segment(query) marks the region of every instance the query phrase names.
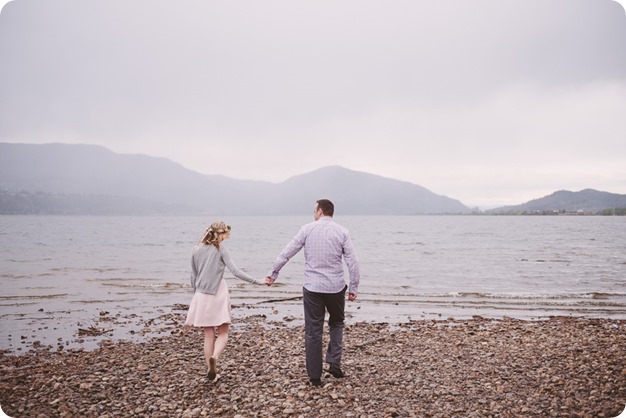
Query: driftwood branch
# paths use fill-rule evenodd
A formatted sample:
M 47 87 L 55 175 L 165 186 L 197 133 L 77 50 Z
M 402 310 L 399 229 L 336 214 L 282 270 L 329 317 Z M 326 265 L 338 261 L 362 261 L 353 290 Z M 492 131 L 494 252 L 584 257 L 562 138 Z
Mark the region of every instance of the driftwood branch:
M 303 299 L 303 296 L 299 296 L 295 297 L 287 298 L 273 299 L 257 302 L 256 304 L 270 303 L 277 302 L 282 302 L 294 300 L 298 300 Z

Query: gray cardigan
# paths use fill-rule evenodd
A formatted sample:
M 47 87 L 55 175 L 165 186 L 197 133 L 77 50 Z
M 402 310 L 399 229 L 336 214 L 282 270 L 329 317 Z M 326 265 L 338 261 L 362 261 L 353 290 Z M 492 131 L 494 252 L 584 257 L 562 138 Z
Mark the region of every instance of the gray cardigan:
M 223 277 L 225 266 L 229 269 L 235 277 L 250 283 L 259 284 L 264 284 L 264 282 L 258 280 L 239 269 L 234 263 L 227 248 L 221 242 L 219 250 L 213 245 L 201 244 L 194 247 L 192 252 L 191 269 L 191 285 L 194 291 L 197 292 L 214 295 Z

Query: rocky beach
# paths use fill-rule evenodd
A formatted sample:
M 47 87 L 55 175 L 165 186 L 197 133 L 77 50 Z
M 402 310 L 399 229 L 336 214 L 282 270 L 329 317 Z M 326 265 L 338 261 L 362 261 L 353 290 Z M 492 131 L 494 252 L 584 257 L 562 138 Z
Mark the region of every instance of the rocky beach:
M 217 382 L 208 382 L 202 351 L 202 337 L 196 330 L 182 328 L 183 312 L 165 314 L 157 336 L 138 342 L 103 339 L 96 350 L 85 350 L 35 345 L 20 355 L 6 351 L 1 354 L 0 404 L 4 413 L 11 417 L 212 417 L 216 416 L 243 417 L 317 416 L 366 417 L 516 417 L 524 416 L 615 417 L 624 411 L 626 398 L 626 320 L 555 317 L 546 320 L 488 319 L 477 317 L 467 320 L 414 320 L 403 323 L 351 323 L 346 326 L 343 368 L 347 376 L 338 380 L 326 374 L 322 388 L 309 386 L 304 367 L 303 326 L 287 321 L 273 321 L 260 314 L 237 319 L 227 349 L 219 363 Z M 99 327 L 95 326 L 82 332 L 96 334 Z

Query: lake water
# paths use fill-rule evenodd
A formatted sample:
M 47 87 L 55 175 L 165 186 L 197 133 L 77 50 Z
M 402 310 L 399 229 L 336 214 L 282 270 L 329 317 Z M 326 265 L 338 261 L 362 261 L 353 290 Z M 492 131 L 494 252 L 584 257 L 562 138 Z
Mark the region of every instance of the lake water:
M 494 318 L 541 319 L 555 314 L 626 319 L 626 217 L 374 216 L 337 216 L 335 220 L 350 230 L 360 260 L 362 276 L 358 301 L 346 305 L 348 322 L 370 321 L 399 322 L 414 319 L 470 318 L 475 315 Z M 99 323 L 105 318 L 118 317 L 108 337 L 136 339 L 147 322 L 190 302 L 189 276 L 191 248 L 213 218 L 195 217 L 0 216 L 0 336 L 2 349 L 20 349 L 26 343 L 36 340 L 44 344 L 88 345 L 91 340 L 83 338 L 76 342 L 77 330 Z M 231 238 L 226 242 L 237 265 L 256 277 L 263 278 L 278 253 L 304 223 L 311 221 L 313 217 L 222 217 L 232 228 Z M 272 320 L 302 321 L 301 282 L 304 261 L 301 252 L 286 265 L 274 287 L 254 286 L 235 279 L 227 272 L 235 320 L 251 315 L 265 315 Z

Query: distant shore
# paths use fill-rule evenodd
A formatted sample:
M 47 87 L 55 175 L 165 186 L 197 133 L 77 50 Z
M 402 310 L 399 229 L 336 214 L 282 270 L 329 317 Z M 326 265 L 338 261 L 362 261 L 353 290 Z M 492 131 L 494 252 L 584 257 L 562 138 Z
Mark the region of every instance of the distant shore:
M 626 406 L 626 320 L 554 317 L 546 321 L 492 320 L 479 317 L 468 320 L 413 320 L 398 324 L 376 323 L 352 323 L 346 326 L 343 368 L 348 376 L 344 379 L 325 378 L 324 388 L 309 387 L 304 369 L 303 326 L 274 321 L 260 315 L 241 320 L 219 365 L 220 380 L 216 383 L 207 382 L 202 350 L 202 338 L 195 330 L 182 330 L 183 312 L 170 314 L 163 320 L 173 327 L 168 333 L 143 342 L 103 341 L 97 350 L 33 350 L 19 356 L 5 352 L 0 355 L 0 407 L 10 417 L 33 416 L 90 417 L 145 416 L 155 417 L 246 416 L 504 416 L 579 416 L 612 417 L 619 415 Z

